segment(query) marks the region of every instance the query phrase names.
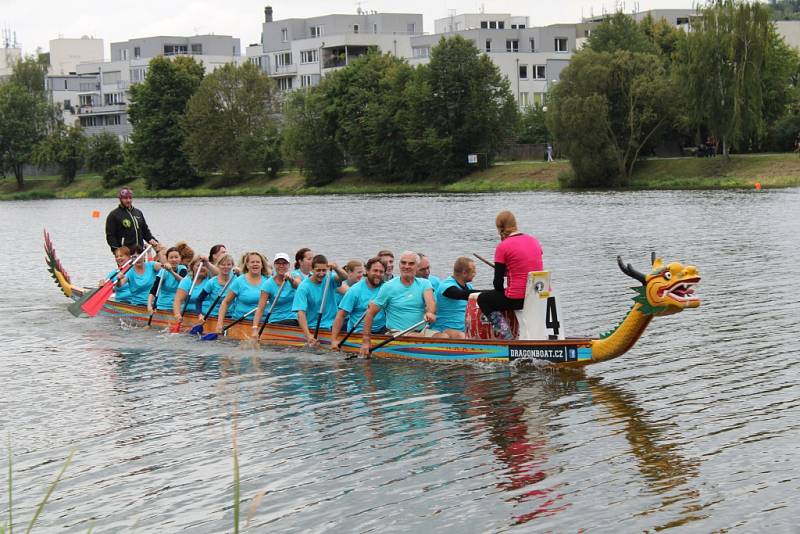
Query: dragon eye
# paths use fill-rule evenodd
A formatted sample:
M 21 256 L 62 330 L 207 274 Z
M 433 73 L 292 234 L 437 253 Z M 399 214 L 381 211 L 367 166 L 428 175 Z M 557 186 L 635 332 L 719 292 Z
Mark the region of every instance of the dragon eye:
M 671 272 L 669 271 L 667 271 L 663 273 L 663 278 L 666 280 L 670 280 L 672 277 Z

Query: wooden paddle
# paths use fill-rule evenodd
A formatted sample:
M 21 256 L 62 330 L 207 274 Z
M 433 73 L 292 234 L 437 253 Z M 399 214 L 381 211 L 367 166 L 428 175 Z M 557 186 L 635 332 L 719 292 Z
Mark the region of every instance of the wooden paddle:
M 258 338 L 259 340 L 268 322 L 269 317 L 270 317 L 285 284 L 286 284 L 287 278 L 285 277 L 279 288 L 279 290 L 275 296 L 269 310 L 268 311 L 258 332 L 257 340 Z
M 400 332 L 387 339 L 375 346 L 370 348 L 369 353 L 372 354 L 372 352 L 392 342 L 411 331 L 428 322 L 424 318 L 423 320 Z
M 324 281 L 325 285 L 321 301 L 319 313 L 316 324 L 313 337 L 318 340 L 318 336 L 320 328 L 322 316 L 323 313 L 329 286 L 330 286 L 330 278 L 331 272 L 329 271 Z
M 150 328 L 154 314 L 156 310 L 157 304 L 158 295 L 160 294 L 160 290 L 162 285 L 165 274 L 162 272 L 160 278 L 159 276 L 159 281 L 157 289 L 155 296 L 153 300 L 153 312 L 150 313 L 146 328 Z
M 340 348 L 345 342 L 351 336 L 355 330 L 360 324 L 365 317 L 367 313 L 368 309 L 367 309 L 353 326 L 347 333 L 343 339 L 336 344 L 335 348 Z
M 495 264 L 493 263 L 481 256 L 476 253 L 473 253 L 473 254 L 476 258 L 480 260 L 492 268 L 495 268 Z
M 229 325 L 228 325 L 223 328 L 222 335 L 224 335 L 227 330 L 232 327 L 239 323 L 254 313 L 257 309 L 257 307 L 252 309 Z M 210 341 L 218 339 L 219 335 L 215 332 L 213 332 L 200 337 L 204 341 Z
M 69 306 L 70 313 L 77 317 L 83 312 L 92 317 L 96 316 L 99 311 L 111 295 L 113 293 L 114 285 L 117 279 L 124 274 L 141 258 L 153 247 L 149 244 L 146 249 L 135 258 L 128 260 L 99 287 L 83 295 L 81 299 Z
M 229 281 L 225 284 L 216 298 L 208 309 L 208 313 L 212 312 L 230 284 L 233 280 L 233 276 L 229 276 Z M 204 316 L 203 320 L 200 324 L 193 326 L 189 333 L 198 335 L 202 333 L 205 322 L 208 320 L 209 316 Z
M 182 321 L 188 307 L 189 302 L 191 298 L 191 295 L 195 287 L 200 274 L 202 270 L 202 265 L 198 263 L 196 272 L 182 308 L 180 320 L 169 330 L 173 333 L 179 333 L 181 327 Z

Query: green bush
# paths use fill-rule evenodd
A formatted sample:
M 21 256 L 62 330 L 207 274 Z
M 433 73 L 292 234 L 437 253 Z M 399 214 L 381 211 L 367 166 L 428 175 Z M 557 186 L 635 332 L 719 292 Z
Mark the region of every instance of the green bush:
M 131 180 L 132 178 L 127 171 L 126 166 L 122 164 L 118 164 L 107 168 L 103 174 L 102 183 L 105 188 L 112 188 L 123 184 Z

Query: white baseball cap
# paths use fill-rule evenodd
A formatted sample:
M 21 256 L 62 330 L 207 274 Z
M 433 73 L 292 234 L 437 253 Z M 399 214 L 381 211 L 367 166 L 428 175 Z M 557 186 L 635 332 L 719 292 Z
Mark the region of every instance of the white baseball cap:
M 284 260 L 290 263 L 291 263 L 291 260 L 289 255 L 285 253 L 281 252 L 280 252 L 275 255 L 275 256 L 273 260 L 273 263 L 279 260 Z

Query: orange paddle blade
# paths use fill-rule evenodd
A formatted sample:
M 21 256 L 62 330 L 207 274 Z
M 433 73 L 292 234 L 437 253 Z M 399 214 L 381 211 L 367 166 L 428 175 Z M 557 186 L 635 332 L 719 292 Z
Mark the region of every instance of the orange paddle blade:
M 181 322 L 176 322 L 170 329 L 171 333 L 179 333 L 181 330 Z
M 85 302 L 81 305 L 81 309 L 88 315 L 91 317 L 95 317 L 113 292 L 113 282 L 109 281 Z

